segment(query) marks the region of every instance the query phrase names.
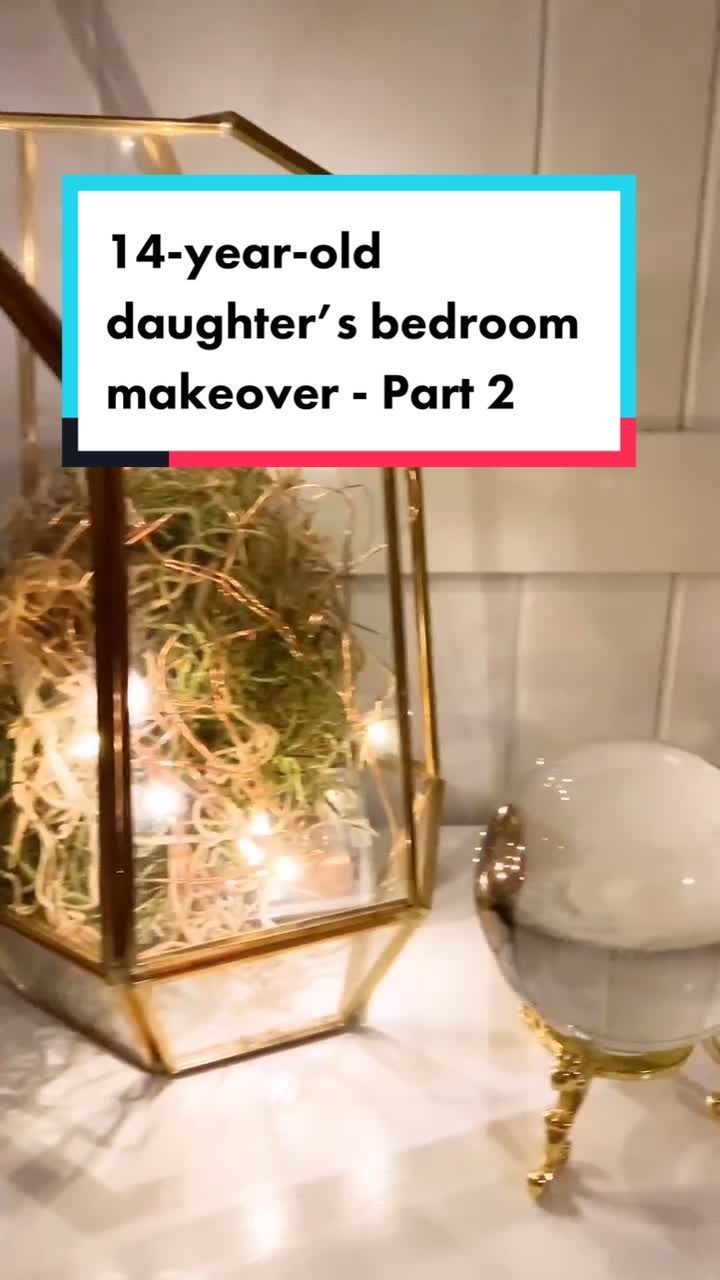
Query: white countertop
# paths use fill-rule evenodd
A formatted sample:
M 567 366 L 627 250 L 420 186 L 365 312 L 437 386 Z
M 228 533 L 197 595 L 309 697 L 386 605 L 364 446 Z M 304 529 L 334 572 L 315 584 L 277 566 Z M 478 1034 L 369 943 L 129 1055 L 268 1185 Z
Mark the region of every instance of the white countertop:
M 462 1280 L 639 1278 L 717 1280 L 720 1264 L 720 1128 L 703 1111 L 703 1085 L 720 1087 L 720 1070 L 697 1054 L 681 1077 L 634 1085 L 595 1083 L 576 1127 L 573 1164 L 539 1207 L 525 1192 L 524 1176 L 542 1150 L 541 1113 L 550 1100 L 549 1058 L 519 1022 L 517 1001 L 501 983 L 472 912 L 469 865 L 474 831 L 445 830 L 436 906 L 376 995 L 366 1030 L 170 1081 L 145 1075 L 111 1057 L 0 988 L 0 1239 L 13 1260 L 1 1269 L 11 1280 L 309 1280 Z

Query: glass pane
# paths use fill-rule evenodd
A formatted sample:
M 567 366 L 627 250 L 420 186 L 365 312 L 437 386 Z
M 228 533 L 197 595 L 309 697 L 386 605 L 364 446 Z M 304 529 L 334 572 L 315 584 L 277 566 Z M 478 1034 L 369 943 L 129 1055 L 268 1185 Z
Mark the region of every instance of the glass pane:
M 345 971 L 351 945 L 347 938 L 314 945 L 297 952 L 289 951 L 151 985 L 150 1014 L 160 1031 L 175 1070 L 246 1053 L 326 1029 L 339 1021 Z
M 23 343 L 4 316 L 0 322 L 0 410 L 4 427 L 0 449 L 0 788 L 0 903 L 2 910 L 50 932 L 68 947 L 97 956 L 99 952 L 99 883 L 97 813 L 97 730 L 94 679 L 94 639 L 88 574 L 91 566 L 84 479 L 60 468 L 60 383 Z M 49 136 L 43 142 L 4 132 L 0 136 L 0 246 L 56 308 L 60 299 L 60 177 L 63 170 L 101 168 L 103 139 Z
M 381 515 L 361 488 L 329 488 L 327 480 L 286 470 L 241 469 L 127 470 L 131 668 L 128 699 L 132 738 L 132 797 L 136 866 L 136 935 L 142 958 L 397 899 L 407 893 L 407 844 L 403 813 L 387 577 L 371 575 L 373 549 L 384 541 Z
M 84 476 L 46 463 L 38 486 L 21 484 L 30 452 L 23 449 L 18 420 L 4 436 L 1 477 L 4 523 L 0 552 L 0 783 L 0 902 L 5 910 L 31 924 L 46 926 L 66 945 L 96 955 L 99 949 L 99 872 L 97 762 L 98 737 L 94 669 L 94 630 L 89 578 L 91 564 Z
M 177 172 L 271 174 L 285 171 L 217 124 L 212 133 L 136 135 L 120 131 L 68 130 L 0 131 L 0 249 L 25 271 L 29 264 L 24 250 L 31 246 L 31 282 L 59 315 L 61 307 L 61 182 L 63 174 L 123 174 Z M 41 448 L 48 448 L 54 462 L 61 419 L 60 383 L 39 360 L 35 361 L 35 423 Z M 0 409 L 3 424 L 16 421 L 15 387 L 16 383 L 15 336 L 4 316 L 0 316 Z
M 150 1017 L 175 1070 L 246 1053 L 339 1026 L 382 952 L 392 946 L 401 925 L 390 925 L 346 937 L 298 947 L 268 957 L 249 959 L 179 978 L 148 984 Z
M 401 922 L 362 931 L 353 935 L 343 995 L 343 1009 L 348 1018 L 358 1014 L 362 1016 L 370 1000 L 390 965 L 409 938 L 415 926 L 414 922 L 406 919 Z
M 102 135 L 54 132 L 29 136 L 0 131 L 0 248 L 29 278 L 30 282 L 59 316 L 61 307 L 61 181 L 64 173 L 104 173 L 107 167 L 108 139 Z M 39 359 L 34 359 L 34 423 L 41 451 L 47 451 L 46 466 L 58 467 L 61 414 L 60 382 Z M 17 423 L 17 414 L 9 416 L 6 409 L 9 388 L 15 389 L 17 382 L 16 337 L 14 330 L 9 340 L 0 329 L 0 406 L 4 428 Z
M 151 1064 L 143 1039 L 139 1036 L 121 988 L 107 983 L 103 978 L 80 967 L 70 960 L 7 928 L 0 927 L 0 970 L 8 981 L 22 993 L 72 1025 L 88 1032 L 102 1043 L 144 1066 Z

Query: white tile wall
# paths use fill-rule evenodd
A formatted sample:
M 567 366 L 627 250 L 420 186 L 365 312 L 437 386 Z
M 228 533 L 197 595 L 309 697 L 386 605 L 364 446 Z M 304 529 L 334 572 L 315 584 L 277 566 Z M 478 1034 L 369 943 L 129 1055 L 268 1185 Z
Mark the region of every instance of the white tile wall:
M 718 482 L 720 478 L 720 439 L 714 434 L 684 432 L 640 432 L 637 469 L 440 469 L 425 471 L 425 490 L 429 507 L 429 544 L 431 569 L 436 573 L 659 573 L 720 572 L 720 541 L 718 537 Z
M 511 770 L 514 777 L 531 767 L 538 756 L 549 759 L 580 741 L 595 739 L 652 736 L 667 591 L 666 579 L 661 575 L 647 577 L 607 575 L 574 577 L 535 576 L 525 581 L 520 615 L 517 692 Z
M 108 0 L 107 9 L 157 113 L 191 114 L 234 107 L 326 166 L 339 172 L 510 171 L 525 169 L 532 165 L 541 0 L 454 0 L 441 6 L 434 0 L 364 0 L 363 4 L 339 3 L 335 0 L 263 0 L 262 4 L 239 5 L 232 0 L 205 0 L 202 10 L 170 0 Z
M 683 597 L 675 660 L 670 667 L 670 716 L 667 735 L 670 739 L 720 764 L 720 577 L 701 575 L 687 579 L 683 584 Z
M 638 175 L 639 416 L 644 433 L 635 472 L 427 473 L 438 692 L 451 819 L 475 821 L 502 795 L 506 777 L 536 758 L 586 738 L 661 733 L 720 762 L 720 547 L 717 493 L 720 474 L 720 238 L 717 195 L 720 166 L 717 59 L 718 4 L 711 0 L 403 0 L 350 5 L 328 0 L 268 0 L 260 6 L 208 0 L 200 7 L 153 0 L 4 0 L 0 79 L 0 108 L 179 114 L 234 108 L 337 171 L 629 171 Z M 95 163 L 75 148 L 46 167 L 44 288 L 58 298 L 54 172 Z M 379 584 L 367 581 L 358 598 L 371 619 L 379 609 Z M 0 230 L 4 242 L 13 207 L 8 184 L 0 183 Z M 13 396 L 8 368 L 0 368 L 0 414 L 8 419 Z M 42 392 L 46 421 L 54 422 L 53 391 Z
M 541 156 L 543 169 L 556 172 L 631 172 L 638 177 L 638 416 L 644 426 L 675 428 L 681 418 L 685 344 L 691 295 L 700 190 L 704 166 L 717 7 L 712 0 L 550 0 L 544 129 Z

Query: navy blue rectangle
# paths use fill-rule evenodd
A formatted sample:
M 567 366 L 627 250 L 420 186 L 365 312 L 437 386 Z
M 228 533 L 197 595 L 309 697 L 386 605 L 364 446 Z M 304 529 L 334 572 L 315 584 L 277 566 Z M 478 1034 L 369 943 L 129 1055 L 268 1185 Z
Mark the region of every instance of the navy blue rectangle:
M 62 418 L 62 466 L 67 467 L 151 467 L 156 468 L 169 466 L 169 452 L 81 452 L 78 447 L 78 418 Z

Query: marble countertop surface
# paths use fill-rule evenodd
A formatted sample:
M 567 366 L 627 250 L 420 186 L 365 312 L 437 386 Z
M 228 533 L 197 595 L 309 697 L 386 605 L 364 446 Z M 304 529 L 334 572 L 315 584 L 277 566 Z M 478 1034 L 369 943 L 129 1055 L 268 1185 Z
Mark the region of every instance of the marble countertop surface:
M 517 999 L 501 983 L 474 917 L 469 894 L 472 830 L 445 830 L 435 908 L 375 996 L 365 1030 L 169 1081 L 145 1075 L 100 1050 L 0 988 L 0 1235 L 11 1280 L 343 1280 L 443 1280 L 516 1277 L 581 1280 L 674 1280 L 683 1272 L 697 1280 L 717 1280 L 720 1251 L 720 1126 L 703 1111 L 704 1087 L 720 1087 L 720 1069 L 696 1054 L 682 1075 L 639 1085 L 596 1083 L 577 1123 L 573 1164 L 540 1206 L 528 1198 L 523 1179 L 542 1149 L 541 1113 L 550 1100 L 549 1057 L 519 1022 Z

